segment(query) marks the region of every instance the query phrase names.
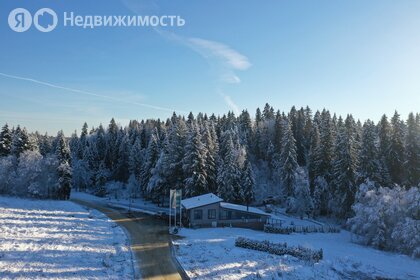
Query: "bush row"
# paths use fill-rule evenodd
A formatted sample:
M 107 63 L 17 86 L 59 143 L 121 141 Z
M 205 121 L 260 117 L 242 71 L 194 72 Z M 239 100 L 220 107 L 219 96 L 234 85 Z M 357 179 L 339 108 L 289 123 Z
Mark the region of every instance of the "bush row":
M 294 247 L 288 247 L 286 243 L 272 243 L 266 240 L 264 241 L 258 241 L 249 239 L 242 237 L 240 237 L 235 240 L 235 246 L 264 252 L 277 255 L 290 255 L 305 261 L 318 262 L 323 259 L 323 249 L 318 250 L 314 250 L 306 248 L 300 246 Z
M 338 227 L 328 226 L 292 226 L 280 227 L 268 224 L 264 226 L 264 231 L 268 233 L 289 234 L 294 232 L 299 233 L 340 233 L 340 229 Z

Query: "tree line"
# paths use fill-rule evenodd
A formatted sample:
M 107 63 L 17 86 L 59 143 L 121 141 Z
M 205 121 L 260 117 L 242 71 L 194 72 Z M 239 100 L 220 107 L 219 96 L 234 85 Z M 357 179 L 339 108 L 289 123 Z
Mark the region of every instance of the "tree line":
M 332 114 L 326 109 L 313 113 L 309 107 L 297 109 L 293 107 L 288 113 L 281 112 L 266 104 L 262 111 L 258 108 L 253 119 L 246 109 L 238 116 L 231 112 L 222 116 L 208 115 L 200 113 L 195 117 L 191 112 L 187 117 L 174 114 L 165 121 L 157 120 L 132 121 L 125 127 L 119 126 L 113 118 L 107 127 L 101 126 L 89 129 L 87 123 L 83 125 L 80 135 L 74 134 L 66 140 L 61 131 L 56 138 L 29 133 L 19 127 L 11 129 L 5 124 L 0 135 L 0 155 L 3 159 L 13 157 L 16 171 L 21 155 L 27 151 L 36 151 L 44 158 L 53 155 L 58 161 L 57 177 L 63 182 L 59 186 L 72 184 L 74 188 L 91 192 L 102 196 L 108 193 L 111 182 L 122 182 L 133 197 L 141 195 L 161 202 L 171 188 L 182 189 L 186 197 L 212 192 L 217 194 L 227 201 L 246 204 L 252 204 L 265 185 L 259 185 L 255 173 L 263 174 L 277 190 L 281 201 L 287 204 L 289 211 L 319 215 L 333 215 L 343 219 L 353 215 L 352 207 L 359 185 L 368 180 L 379 186 L 392 187 L 396 185 L 408 187 L 418 185 L 420 180 L 420 119 L 419 114 L 410 114 L 404 123 L 397 112 L 389 119 L 385 114 L 377 124 L 370 120 L 361 123 L 349 115 L 344 118 Z

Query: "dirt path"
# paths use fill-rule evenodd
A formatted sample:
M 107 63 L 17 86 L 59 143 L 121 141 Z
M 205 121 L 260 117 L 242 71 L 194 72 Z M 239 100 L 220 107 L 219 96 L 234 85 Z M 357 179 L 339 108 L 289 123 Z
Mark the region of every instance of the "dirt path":
M 169 244 L 169 236 L 166 223 L 146 214 L 136 213 L 132 216 L 128 215 L 125 211 L 111 208 L 76 199 L 71 200 L 85 206 L 99 210 L 115 221 L 126 229 L 130 235 L 131 241 L 131 248 L 136 258 L 136 262 L 140 271 L 141 279 L 160 280 L 177 280 L 182 279 L 175 264 L 172 260 Z

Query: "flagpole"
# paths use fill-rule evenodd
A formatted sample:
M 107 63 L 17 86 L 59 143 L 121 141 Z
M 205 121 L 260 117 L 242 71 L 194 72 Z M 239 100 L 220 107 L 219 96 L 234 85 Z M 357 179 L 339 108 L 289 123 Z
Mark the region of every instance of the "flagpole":
M 181 216 L 182 212 L 182 203 L 181 205 L 182 197 L 182 190 L 180 190 L 179 193 L 180 197 L 179 199 L 180 203 L 179 208 L 180 213 L 179 216 L 179 228 L 183 227 L 182 226 L 182 214 Z

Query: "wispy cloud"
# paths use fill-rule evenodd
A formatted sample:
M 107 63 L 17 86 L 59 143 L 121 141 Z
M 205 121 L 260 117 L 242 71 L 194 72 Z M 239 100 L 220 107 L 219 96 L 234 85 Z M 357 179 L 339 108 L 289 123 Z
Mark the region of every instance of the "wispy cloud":
M 192 37 L 184 37 L 172 32 L 168 32 L 155 27 L 155 31 L 164 38 L 185 46 L 197 53 L 216 69 L 219 80 L 224 83 L 235 84 L 239 83 L 242 81 L 234 71 L 243 71 L 253 66 L 247 57 L 231 47 L 225 44 L 218 42 L 200 38 Z
M 240 83 L 240 78 L 235 74 L 235 70 L 247 70 L 251 65 L 249 59 L 245 56 L 237 51 L 233 49 L 229 46 L 219 42 L 198 38 L 188 38 L 188 45 L 195 51 L 208 60 L 212 60 L 219 65 L 220 77 L 223 82 L 230 83 Z
M 208 51 L 214 56 L 221 59 L 230 67 L 237 70 L 244 70 L 248 69 L 251 65 L 247 57 L 234 50 L 228 46 L 224 44 L 218 42 L 197 38 L 190 38 L 189 40 L 192 44 L 201 48 L 204 50 Z
M 223 83 L 233 84 L 237 84 L 241 82 L 240 78 L 236 73 L 236 71 L 243 71 L 248 69 L 252 65 L 248 57 L 242 54 L 230 46 L 220 42 L 194 37 L 184 37 L 172 32 L 165 31 L 158 28 L 153 29 L 164 38 L 186 46 L 206 59 L 209 64 L 216 68 L 219 81 Z M 131 0 L 122 0 L 122 3 L 129 9 L 137 14 L 142 14 L 146 12 L 150 12 L 159 13 L 160 8 L 156 0 L 143 0 L 139 5 L 139 1 Z M 229 95 L 221 94 L 226 104 L 237 114 L 239 113 L 238 107 Z
M 237 105 L 228 94 L 227 96 L 223 91 L 219 91 L 220 94 L 223 98 L 225 102 L 230 109 L 232 111 L 237 115 L 239 115 L 240 111 L 238 106 Z
M 144 103 L 137 102 L 132 100 L 125 99 L 104 95 L 88 91 L 73 88 L 65 87 L 60 85 L 54 84 L 47 82 L 38 80 L 31 78 L 12 75 L 0 72 L 0 76 L 12 79 L 25 81 L 45 86 L 62 90 L 63 92 L 75 94 L 79 94 L 96 97 L 105 100 L 134 105 L 136 105 L 152 109 L 163 111 L 184 113 L 188 112 L 176 110 L 172 108 L 168 108 Z

